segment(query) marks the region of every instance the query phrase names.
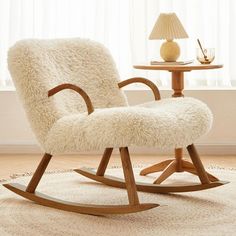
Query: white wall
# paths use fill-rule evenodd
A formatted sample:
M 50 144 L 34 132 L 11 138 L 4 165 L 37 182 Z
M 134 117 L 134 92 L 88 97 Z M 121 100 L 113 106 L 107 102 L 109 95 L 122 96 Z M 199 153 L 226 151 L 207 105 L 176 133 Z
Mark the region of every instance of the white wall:
M 191 96 L 200 99 L 209 105 L 214 115 L 214 124 L 210 133 L 206 136 L 198 140 L 197 143 L 203 153 L 210 154 L 236 154 L 236 90 L 188 90 L 184 92 L 186 96 Z M 0 91 L 0 153 L 23 152 L 41 152 L 31 131 L 24 113 L 15 91 Z M 148 90 L 127 90 L 126 93 L 131 104 L 137 104 L 143 102 L 149 101 L 153 99 L 152 93 Z M 173 93 L 169 90 L 163 90 L 161 93 L 162 97 L 169 97 Z M 141 149 L 140 152 L 152 152 L 157 151 L 154 149 Z

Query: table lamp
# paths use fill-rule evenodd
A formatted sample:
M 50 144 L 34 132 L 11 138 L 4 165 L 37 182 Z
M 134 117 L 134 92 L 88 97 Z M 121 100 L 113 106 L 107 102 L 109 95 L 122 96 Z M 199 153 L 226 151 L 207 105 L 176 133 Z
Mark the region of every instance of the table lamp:
M 183 26 L 175 13 L 161 13 L 158 18 L 149 37 L 150 40 L 159 39 L 166 39 L 166 42 L 163 43 L 160 49 L 160 54 L 163 60 L 167 62 L 174 62 L 177 60 L 180 55 L 180 49 L 179 45 L 175 42 L 174 43 L 173 39 L 188 38 L 188 35 L 185 30 Z

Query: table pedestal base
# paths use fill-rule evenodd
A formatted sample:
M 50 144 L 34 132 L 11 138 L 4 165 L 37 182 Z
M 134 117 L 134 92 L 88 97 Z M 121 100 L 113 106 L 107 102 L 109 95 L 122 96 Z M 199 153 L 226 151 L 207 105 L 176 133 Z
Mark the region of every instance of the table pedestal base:
M 188 150 L 193 163 L 190 162 L 186 160 L 182 159 L 182 149 L 175 149 L 175 158 L 166 160 L 159 163 L 151 166 L 144 169 L 140 172 L 140 175 L 145 176 L 145 175 L 157 172 L 163 171 L 159 177 L 154 181 L 154 184 L 160 184 L 164 181 L 175 172 L 186 172 L 199 176 L 200 180 L 203 179 L 207 182 L 212 182 L 219 181 L 219 179 L 204 170 L 203 166 L 199 157 L 196 151 L 195 146 L 194 149 Z M 203 175 L 202 179 L 199 175 Z

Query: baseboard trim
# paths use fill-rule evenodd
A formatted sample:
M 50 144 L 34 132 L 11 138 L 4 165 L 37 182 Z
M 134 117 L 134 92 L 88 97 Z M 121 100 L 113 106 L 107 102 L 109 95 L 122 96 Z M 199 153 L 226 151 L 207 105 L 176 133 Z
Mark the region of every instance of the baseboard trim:
M 43 152 L 39 146 L 40 145 L 34 144 L 0 144 L 0 154 L 17 154 L 15 153 L 22 154 L 38 154 Z
M 236 144 L 196 144 L 197 149 L 200 155 L 212 155 L 216 156 L 229 155 L 236 155 Z M 173 150 L 161 150 L 157 148 L 148 148 L 145 147 L 141 148 L 131 148 L 130 151 L 136 154 L 141 154 L 154 155 L 158 153 L 160 155 L 172 155 L 173 157 Z M 187 150 L 185 148 L 184 150 L 184 154 L 187 154 Z
M 203 155 L 236 155 L 236 144 L 196 144 L 199 153 Z M 39 154 L 43 152 L 40 147 L 36 144 L 0 144 L 0 154 Z M 161 155 L 173 155 L 173 151 L 171 150 L 164 150 L 164 151 L 157 148 L 137 147 L 131 147 L 130 150 L 131 153 L 143 155 L 156 155 L 154 154 Z M 78 154 L 89 155 L 97 155 L 102 153 L 102 151 L 94 151 L 92 152 L 81 152 Z M 114 153 L 118 153 L 117 149 Z

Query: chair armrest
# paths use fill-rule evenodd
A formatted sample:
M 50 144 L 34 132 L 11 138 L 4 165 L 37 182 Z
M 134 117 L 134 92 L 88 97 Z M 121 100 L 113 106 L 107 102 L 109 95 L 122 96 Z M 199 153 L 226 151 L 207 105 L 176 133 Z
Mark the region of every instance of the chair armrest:
M 84 90 L 77 86 L 72 84 L 67 83 L 56 86 L 48 91 L 48 97 L 52 96 L 57 93 L 65 89 L 69 89 L 73 90 L 77 92 L 81 95 L 85 102 L 87 107 L 88 113 L 89 114 L 91 114 L 94 110 L 94 108 L 92 104 L 91 100 L 88 95 Z
M 156 100 L 160 100 L 161 98 L 158 87 L 151 81 L 147 79 L 140 77 L 136 77 L 132 78 L 122 81 L 118 83 L 119 88 L 121 88 L 129 84 L 134 83 L 141 83 L 145 84 L 150 88 L 151 88 L 152 91 L 154 95 L 155 99 Z

